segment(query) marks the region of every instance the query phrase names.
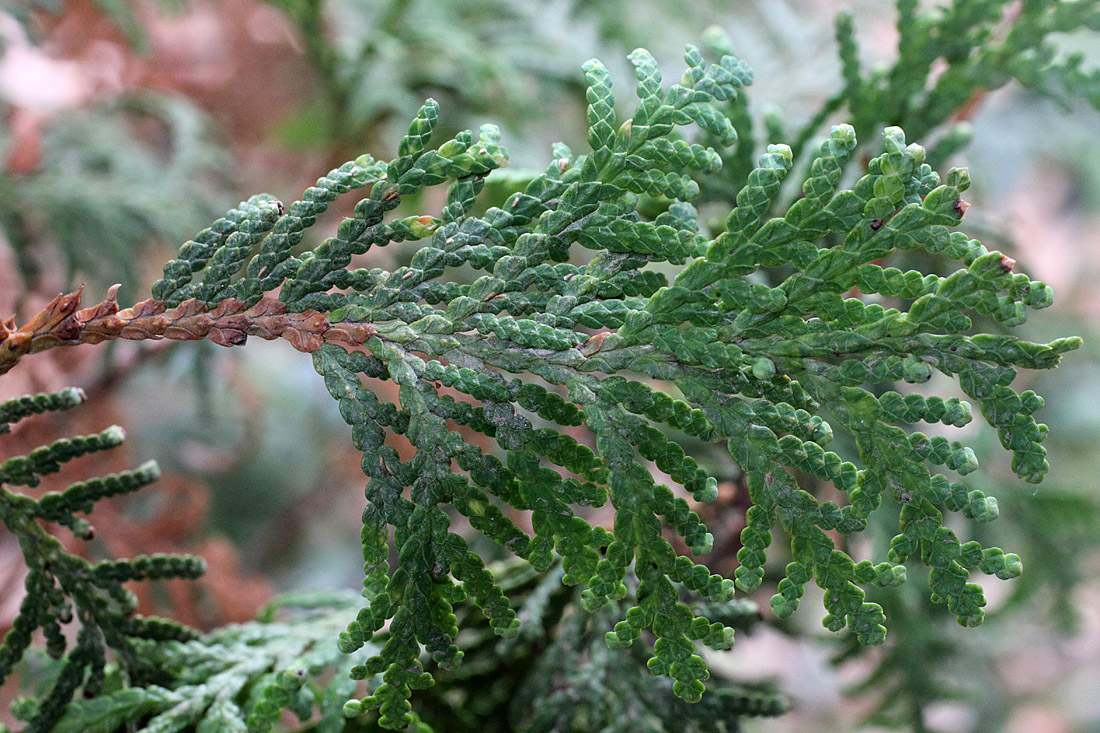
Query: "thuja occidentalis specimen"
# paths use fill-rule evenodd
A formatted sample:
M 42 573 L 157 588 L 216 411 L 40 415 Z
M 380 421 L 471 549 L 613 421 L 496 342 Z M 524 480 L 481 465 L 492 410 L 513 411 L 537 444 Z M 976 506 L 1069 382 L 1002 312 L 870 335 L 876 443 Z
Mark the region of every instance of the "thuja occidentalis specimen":
M 1017 477 L 1037 484 L 1047 471 L 1038 394 L 1011 387 L 1019 369 L 1051 369 L 1080 339 L 1030 343 L 1006 332 L 1052 302 L 1052 290 L 960 230 L 970 178 L 965 169 L 933 170 L 964 136 L 949 133 L 929 152 L 883 119 L 901 116 L 910 132 L 925 135 L 987 85 L 987 48 L 948 56 L 969 60 L 926 90 L 938 42 L 953 35 L 899 2 L 899 26 L 925 40 L 905 46 L 900 72 L 863 78 L 848 17 L 837 23 L 846 88 L 808 130 L 758 152 L 743 94 L 752 72 L 716 38 L 714 62 L 689 45 L 681 80 L 667 86 L 647 51 L 633 52 L 637 100 L 629 120 L 620 118 L 609 72 L 597 60 L 585 63 L 587 147 L 581 154 L 556 144 L 548 167 L 503 200 L 479 202 L 486 178 L 508 160 L 491 124 L 430 147 L 439 107 L 426 101 L 390 162 L 363 156 L 330 172 L 287 207 L 268 195 L 255 195 L 181 247 L 146 301 L 120 311 L 113 289 L 101 304 L 80 309 L 80 290 L 59 297 L 20 328 L 9 320 L 0 330 L 0 373 L 28 354 L 56 346 L 116 339 L 207 339 L 231 347 L 249 337 L 283 338 L 311 357 L 362 455 L 365 501 L 358 549 L 365 564 L 361 599 L 339 601 L 341 682 L 323 692 L 327 715 L 376 715 L 384 728 L 422 724 L 412 700 L 464 663 L 461 630 L 475 624 L 507 654 L 546 650 L 530 669 L 531 707 L 516 715 L 539 730 L 596 718 L 605 726 L 642 714 L 661 720 L 690 701 L 702 721 L 782 710 L 774 696 L 711 680 L 720 710 L 702 696 L 711 673 L 696 645 L 726 650 L 754 615 L 741 597 L 764 584 L 769 559 L 784 558 L 769 606 L 778 619 L 795 613 L 809 581 L 823 588 L 824 626 L 868 645 L 886 640 L 888 618 L 866 589 L 898 587 L 916 571 L 927 577 L 928 597 L 968 627 L 982 623 L 986 600 L 975 572 L 1010 580 L 1023 572 L 1019 556 L 959 535 L 998 517 L 998 502 L 965 481 L 978 467 L 975 451 L 948 436 L 980 414 L 995 431 Z M 264 683 L 252 695 L 247 673 L 232 678 L 240 686 L 191 714 L 134 685 L 125 691 L 146 707 L 132 714 L 187 728 L 212 718 L 270 728 L 282 707 L 310 711 L 310 665 L 276 670 L 257 641 Z M 695 560 L 711 551 L 713 537 L 697 510 L 718 497 L 718 471 L 739 476 L 750 502 L 732 579 Z M 251 657 L 224 642 L 252 632 L 233 629 L 207 647 L 180 639 L 159 651 L 183 670 L 217 650 L 244 666 Z M 363 194 L 332 237 L 305 249 L 302 235 L 335 198 Z M 352 267 L 354 257 L 401 242 L 416 242 L 409 264 L 392 270 Z M 1026 28 L 1067 25 L 1087 3 L 1060 3 L 1055 17 L 1033 2 L 1013 21 Z M 491 567 L 468 543 L 471 531 L 498 545 L 517 564 Z M 389 216 L 400 205 L 421 207 L 423 189 L 448 187 L 438 213 Z M 1020 31 L 995 50 L 1026 68 L 1034 35 Z M 957 266 L 903 270 L 890 264 L 897 253 L 930 255 Z M 939 375 L 956 383 L 960 395 L 944 398 L 911 389 Z M 890 533 L 863 556 L 845 538 L 875 531 Z M 851 117 L 810 146 L 825 118 L 846 104 Z M 920 94 L 902 110 L 884 80 Z M 206 701 L 205 681 L 186 678 L 179 687 Z M 687 442 L 715 447 L 707 460 L 687 454 Z M 601 525 L 586 510 L 608 504 L 613 520 Z M 696 202 L 723 214 L 704 222 Z M 74 672 L 57 699 L 72 697 Z

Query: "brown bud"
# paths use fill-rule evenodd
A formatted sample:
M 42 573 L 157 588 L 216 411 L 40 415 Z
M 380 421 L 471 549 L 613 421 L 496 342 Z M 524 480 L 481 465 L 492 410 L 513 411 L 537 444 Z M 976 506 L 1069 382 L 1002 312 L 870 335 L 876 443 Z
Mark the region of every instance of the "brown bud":
M 959 216 L 963 216 L 967 210 L 970 206 L 970 204 L 964 200 L 960 198 L 955 201 L 954 206 L 954 210 Z
M 84 285 L 81 285 L 76 291 L 66 294 L 60 294 L 54 297 L 43 310 L 36 314 L 18 330 L 37 334 L 43 334 L 51 330 L 77 310 Z
M 281 335 L 298 351 L 309 353 L 318 349 L 323 345 L 323 340 L 321 336 L 300 330 L 289 326 Z
M 75 312 L 73 317 L 79 324 L 83 325 L 96 319 L 103 318 L 116 314 L 119 310 L 116 297 L 121 284 L 115 284 L 109 288 L 106 299 L 97 305 L 82 309 Z
M 1013 258 L 1003 255 L 1002 255 L 999 262 L 1000 269 L 1006 274 L 1012 271 L 1016 262 Z
M 245 344 L 247 338 L 247 334 L 240 330 L 232 328 L 223 328 L 213 327 L 208 333 L 207 338 L 216 344 L 227 347 Z

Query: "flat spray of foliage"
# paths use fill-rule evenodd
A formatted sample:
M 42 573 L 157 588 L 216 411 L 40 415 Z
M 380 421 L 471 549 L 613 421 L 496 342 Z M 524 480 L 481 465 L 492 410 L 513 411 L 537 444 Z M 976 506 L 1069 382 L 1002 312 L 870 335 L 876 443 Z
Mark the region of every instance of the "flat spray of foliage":
M 586 64 L 589 151 L 579 155 L 558 144 L 548 168 L 498 205 L 476 214 L 484 178 L 508 160 L 493 126 L 429 147 L 438 107 L 426 102 L 390 163 L 363 156 L 332 171 L 286 208 L 268 194 L 252 197 L 184 245 L 146 301 L 121 311 L 113 299 L 79 310 L 79 293 L 61 296 L 26 325 L 0 328 L 0 372 L 32 352 L 58 345 L 114 339 L 211 339 L 224 345 L 280 336 L 308 353 L 349 426 L 367 478 L 362 535 L 364 605 L 347 611 L 337 646 L 353 663 L 334 679 L 327 687 L 303 682 L 320 669 L 309 633 L 232 627 L 199 643 L 180 628 L 129 619 L 121 579 L 192 572 L 191 560 L 166 558 L 72 567 L 34 520 L 59 521 L 82 532 L 74 513 L 117 488 L 75 488 L 36 501 L 4 488 L 0 518 L 20 538 L 32 570 L 22 614 L 0 649 L 5 675 L 41 625 L 56 656 L 70 644 L 55 631 L 71 598 L 83 627 L 56 685 L 40 705 L 24 704 L 33 730 L 48 730 L 77 686 L 94 696 L 102 684 L 104 644 L 116 650 L 124 673 L 113 694 L 72 705 L 62 723 L 145 721 L 154 730 L 266 730 L 286 705 L 306 716 L 319 703 L 326 731 L 374 710 L 382 728 L 425 726 L 408 699 L 434 683 L 426 665 L 461 671 L 458 615 L 475 606 L 498 637 L 524 639 L 524 624 L 574 641 L 549 647 L 524 694 L 534 709 L 530 730 L 667 728 L 667 704 L 630 718 L 660 695 L 645 687 L 600 682 L 619 659 L 635 656 L 682 701 L 701 701 L 709 669 L 696 644 L 725 650 L 734 644 L 736 593 L 760 587 L 773 530 L 788 540 L 790 561 L 770 605 L 778 618 L 793 614 L 810 580 L 824 588 L 825 626 L 873 645 L 885 641 L 888 620 L 863 589 L 906 583 L 906 560 L 924 563 L 930 595 L 968 627 L 982 623 L 985 600 L 973 572 L 1012 579 L 1023 567 L 1017 555 L 961 539 L 947 526 L 952 512 L 981 523 L 997 518 L 997 502 L 958 479 L 978 468 L 973 451 L 943 435 L 972 421 L 973 405 L 995 429 L 1019 478 L 1038 483 L 1047 470 L 1037 394 L 1012 390 L 1016 370 L 1053 368 L 1078 338 L 1039 344 L 973 330 L 975 315 L 1010 328 L 1052 302 L 1051 288 L 1014 271 L 1014 261 L 956 230 L 966 210 L 967 171 L 953 168 L 942 179 L 896 125 L 874 135 L 875 155 L 859 165 L 856 130 L 893 113 L 928 131 L 990 81 L 997 53 L 1038 74 L 1051 59 L 1032 53 L 1052 30 L 1100 22 L 1087 3 L 1026 3 L 1003 44 L 989 51 L 989 34 L 946 33 L 953 22 L 980 29 L 1005 3 L 959 3 L 938 21 L 914 14 L 914 2 L 900 2 L 902 59 L 890 74 L 862 78 L 846 18 L 839 23 L 846 87 L 818 121 L 846 104 L 856 125 L 839 124 L 801 166 L 789 146 L 774 143 L 735 185 L 736 203 L 717 232 L 703 230 L 693 204 L 701 181 L 718 181 L 723 154 L 680 137 L 691 124 L 723 150 L 752 130 L 739 90 L 752 81 L 748 67 L 728 53 L 711 65 L 690 45 L 681 82 L 665 87 L 651 55 L 635 50 L 636 100 L 631 117 L 619 117 L 608 72 L 597 60 Z M 713 539 L 686 499 L 714 501 L 717 481 L 677 444 L 676 434 L 723 446 L 746 476 L 751 502 L 734 580 L 676 553 L 662 531 L 671 527 L 697 556 L 707 553 Z M 451 527 L 453 513 L 553 582 L 516 590 Z M 701 731 L 736 726 L 736 715 L 780 713 L 775 696 L 742 694 L 692 708 Z M 856 560 L 834 540 L 863 531 L 875 512 L 896 517 L 896 533 L 885 556 Z M 367 192 L 331 239 L 303 251 L 302 236 L 334 199 L 358 189 Z M 353 256 L 402 240 L 418 242 L 410 264 L 392 271 L 350 268 Z M 54 464 L 55 446 L 3 463 L 3 483 L 18 486 Z M 387 220 L 386 214 L 427 187 L 448 186 L 440 213 Z M 960 262 L 945 276 L 880 265 L 900 249 Z M 125 650 L 169 637 L 142 657 L 191 693 L 146 684 Z M 953 379 L 968 399 L 931 396 L 899 385 L 927 383 L 936 372 Z M 800 490 L 796 472 L 835 487 L 835 502 Z M 583 508 L 610 505 L 615 519 L 608 527 L 585 521 Z M 951 64 L 930 92 L 922 82 L 937 57 Z M 591 618 L 605 620 L 599 652 L 589 641 Z M 513 524 L 508 508 L 529 513 L 533 535 Z M 54 394 L 26 402 L 46 409 L 63 406 Z M 385 380 L 397 385 L 397 403 L 379 398 Z M 744 141 L 729 155 L 736 167 L 752 149 Z M 139 469 L 125 486 L 136 489 L 150 472 Z M 406 462 L 396 448 L 402 441 L 416 448 Z M 835 431 L 852 447 L 829 450 Z M 1047 77 L 1072 87 L 1069 71 Z M 553 695 L 562 678 L 574 694 Z M 792 182 L 802 194 L 783 204 Z M 574 594 L 555 595 L 559 578 Z

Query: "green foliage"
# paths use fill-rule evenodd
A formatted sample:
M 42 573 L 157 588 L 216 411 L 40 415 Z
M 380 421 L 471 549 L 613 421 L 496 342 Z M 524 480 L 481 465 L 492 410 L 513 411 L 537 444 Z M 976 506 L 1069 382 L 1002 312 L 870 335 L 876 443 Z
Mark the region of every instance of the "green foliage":
M 562 586 L 560 563 L 541 574 L 520 559 L 490 566 L 495 579 L 507 592 L 524 624 L 521 635 L 501 640 L 471 602 L 455 608 L 465 628 L 467 658 L 459 669 L 437 673 L 437 684 L 414 698 L 413 724 L 452 731 L 563 730 L 734 731 L 741 716 L 774 716 L 785 711 L 788 703 L 768 685 L 747 685 L 720 677 L 702 705 L 689 706 L 673 694 L 670 680 L 647 673 L 642 645 L 625 654 L 606 646 L 600 627 L 610 619 L 609 608 L 591 616 L 575 606 L 575 590 Z M 116 665 L 108 665 L 103 693 L 93 698 L 73 701 L 51 731 L 116 731 L 139 725 L 142 730 L 267 731 L 280 722 L 282 709 L 291 710 L 307 730 L 379 730 L 376 723 L 365 717 L 349 722 L 342 707 L 357 685 L 348 672 L 365 657 L 362 651 L 349 657 L 330 642 L 361 600 L 350 592 L 305 592 L 280 597 L 261 610 L 259 622 L 227 626 L 197 639 L 136 644 L 137 651 L 161 673 L 155 684 L 126 686 Z M 742 601 L 708 609 L 725 623 L 742 630 L 761 620 L 753 603 Z M 367 650 L 376 654 L 389 637 L 382 631 Z
M 300 37 L 306 59 L 318 75 L 317 98 L 284 124 L 284 134 L 295 144 L 327 145 L 336 149 L 382 149 L 403 133 L 403 123 L 430 93 L 449 109 L 451 130 L 472 116 L 493 118 L 510 126 L 530 125 L 546 112 L 545 99 L 567 99 L 580 91 L 573 68 L 581 53 L 570 24 L 546 23 L 546 7 L 541 3 L 492 0 L 474 5 L 453 0 L 390 0 L 367 7 L 345 0 L 268 0 L 284 13 Z
M 141 686 L 157 680 L 163 672 L 144 654 L 142 643 L 192 639 L 197 635 L 192 630 L 166 619 L 132 616 L 138 600 L 122 583 L 138 579 L 195 578 L 206 568 L 201 558 L 177 555 L 140 556 L 127 560 L 108 560 L 92 563 L 66 550 L 62 543 L 45 529 L 41 522 L 55 522 L 68 528 L 76 538 L 87 540 L 95 536 L 92 526 L 77 513 L 89 512 L 98 499 L 138 490 L 159 478 L 159 468 L 151 461 L 134 470 L 74 483 L 62 492 L 47 492 L 38 500 L 7 487 L 37 486 L 42 475 L 56 473 L 63 463 L 80 456 L 118 446 L 124 439 L 123 431 L 115 425 L 98 434 L 58 440 L 22 456 L 10 457 L 0 463 L 0 521 L 18 540 L 27 567 L 26 590 L 19 612 L 0 646 L 0 683 L 7 679 L 32 642 L 32 633 L 41 628 L 49 657 L 63 661 L 50 690 L 39 700 L 24 700 L 16 712 L 29 723 L 25 731 L 52 731 L 78 688 L 89 698 L 101 694 L 106 683 L 106 652 L 110 648 L 129 685 Z M 85 400 L 80 390 L 70 389 L 55 393 L 41 394 L 0 403 L 0 432 L 7 432 L 9 424 L 32 414 L 75 407 Z M 62 629 L 76 618 L 81 624 L 74 643 Z
M 1051 301 L 1049 287 L 1012 272 L 1007 258 L 950 229 L 962 219 L 967 172 L 953 169 L 944 184 L 898 128 L 887 128 L 882 152 L 848 191 L 835 189 L 857 139 L 851 126 L 837 126 L 811 165 L 798 200 L 780 218 L 764 219 L 792 162 L 789 148 L 772 145 L 741 191 L 724 231 L 711 239 L 700 233 L 690 204 L 699 187 L 686 173 L 716 169 L 717 153 L 676 138 L 674 128 L 694 122 L 728 145 L 736 137 L 732 124 L 713 103 L 732 99 L 750 79 L 744 65 L 729 55 L 709 67 L 691 46 L 682 82 L 664 90 L 652 56 L 635 51 L 638 105 L 629 120 L 618 119 L 608 74 L 597 61 L 586 64 L 590 153 L 577 157 L 561 146 L 546 173 L 481 217 L 470 212 L 485 175 L 505 161 L 494 129 L 462 134 L 433 150 L 425 148 L 437 111 L 427 103 L 390 164 L 364 157 L 328 175 L 276 220 L 271 206 L 231 213 L 238 231 L 209 254 L 209 262 L 239 263 L 244 276 L 226 291 L 233 268 L 211 269 L 196 292 L 211 306 L 230 292 L 247 302 L 277 284 L 290 310 L 310 308 L 375 327 L 365 353 L 327 344 L 313 359 L 350 426 L 369 478 L 363 534 L 367 605 L 339 638 L 343 651 L 354 652 L 388 624 L 388 641 L 352 675 L 376 681 L 371 694 L 345 708 L 350 716 L 378 708 L 383 726 L 410 725 L 408 694 L 432 684 L 419 655 L 423 646 L 443 670 L 461 662 L 453 604 L 469 597 L 501 636 L 515 635 L 520 623 L 480 557 L 450 527 L 449 504 L 475 528 L 541 570 L 562 556 L 565 583 L 582 587 L 581 602 L 592 612 L 624 597 L 627 570 L 638 574 L 638 599 L 607 636 L 611 647 L 626 647 L 652 632 L 651 672 L 672 676 L 678 697 L 700 700 L 708 670 L 692 642 L 727 649 L 733 631 L 682 604 L 678 586 L 720 603 L 733 597 L 733 583 L 676 554 L 660 531 L 661 517 L 698 553 L 706 553 L 711 537 L 684 499 L 653 479 L 648 460 L 701 502 L 713 498 L 715 482 L 655 424 L 727 446 L 748 477 L 752 499 L 736 583 L 748 592 L 759 585 L 774 526 L 791 537 L 792 560 L 771 606 L 780 618 L 796 610 L 806 581 L 824 587 L 828 629 L 849 628 L 864 643 L 881 643 L 886 633 L 882 608 L 865 600 L 863 587 L 904 583 L 904 560 L 917 555 L 930 570 L 931 599 L 946 604 L 965 626 L 982 622 L 984 598 L 970 571 L 1012 578 L 1020 573 L 1019 557 L 959 539 L 944 523 L 945 510 L 988 521 L 996 516 L 996 503 L 929 465 L 964 475 L 977 468 L 973 452 L 959 443 L 900 427 L 919 420 L 960 426 L 971 419 L 968 403 L 867 390 L 884 382 L 927 382 L 935 370 L 953 377 L 997 429 L 1020 478 L 1038 482 L 1046 470 L 1035 394 L 1010 389 L 1016 368 L 1050 368 L 1078 339 L 1031 345 L 1008 336 L 968 335 L 970 310 L 1012 326 Z M 368 184 L 372 189 L 335 236 L 297 258 L 286 242 L 339 193 Z M 826 532 L 857 533 L 883 504 L 897 513 L 898 531 L 886 559 L 854 561 Z M 392 272 L 346 269 L 352 255 L 405 238 L 426 240 L 408 266 Z M 917 248 L 962 261 L 966 267 L 947 277 L 881 267 L 872 261 Z M 383 222 L 400 197 L 451 181 L 441 214 Z M 173 303 L 185 296 L 177 271 L 199 273 L 207 259 L 189 244 L 153 291 Z M 844 507 L 800 490 L 790 468 L 806 472 L 848 494 Z M 572 507 L 610 502 L 616 511 L 613 529 L 589 525 Z M 824 413 L 854 439 L 858 454 L 847 460 L 823 447 L 833 433 Z M 594 433 L 596 451 L 540 423 L 574 425 L 581 421 Z M 649 221 L 635 211 L 641 194 L 668 199 L 666 211 Z M 395 382 L 401 403 L 383 402 L 363 379 Z M 440 277 L 462 264 L 487 273 L 465 286 Z M 535 536 L 526 536 L 498 506 L 531 512 Z M 484 451 L 448 422 L 494 438 L 500 457 Z M 769 289 L 745 277 L 782 266 L 791 274 Z M 905 311 L 844 294 L 855 292 L 910 301 Z M 669 397 L 626 372 L 676 385 L 683 400 Z M 403 462 L 386 435 L 401 436 L 417 450 Z M 584 264 L 568 263 L 573 242 L 595 252 Z M 683 266 L 671 281 L 648 266 L 659 261 Z M 241 256 L 268 229 L 273 231 L 247 266 Z M 399 561 L 390 568 L 388 543 L 391 527 Z M 618 329 L 592 335 L 582 328 Z
M 772 144 L 758 159 L 743 90 L 752 80 L 747 65 L 725 51 L 712 64 L 689 45 L 680 82 L 665 87 L 654 59 L 641 48 L 632 54 L 637 100 L 624 118 L 603 64 L 585 63 L 588 151 L 578 154 L 558 143 L 548 168 L 503 201 L 478 202 L 487 177 L 508 162 L 496 128 L 487 124 L 430 148 L 439 117 L 436 102 L 426 101 L 388 163 L 365 155 L 330 172 L 287 207 L 268 195 L 254 196 L 185 244 L 152 290 L 161 305 L 214 310 L 230 297 L 252 307 L 274 290 L 289 313 L 321 312 L 328 323 L 370 324 L 364 342 L 315 348 L 312 361 L 348 425 L 367 477 L 361 539 L 366 603 L 356 611 L 340 600 L 315 624 L 308 614 L 292 627 L 233 626 L 201 642 L 129 643 L 175 681 L 140 691 L 141 674 L 108 695 L 71 708 L 72 725 L 99 715 L 105 730 L 139 718 L 167 729 L 269 729 L 284 706 L 306 718 L 319 699 L 324 729 L 364 725 L 419 729 L 455 715 L 467 728 L 482 725 L 475 709 L 452 707 L 470 686 L 489 686 L 488 711 L 513 698 L 533 703 L 508 714 L 528 729 L 734 729 L 740 715 L 780 713 L 783 703 L 771 693 L 723 681 L 703 697 L 710 671 L 696 644 L 727 650 L 747 618 L 734 592 L 760 588 L 769 556 L 788 560 L 769 605 L 779 619 L 792 615 L 811 580 L 824 590 L 825 626 L 867 646 L 885 641 L 890 606 L 867 597 L 928 572 L 928 599 L 968 627 L 982 623 L 986 600 L 973 572 L 1009 579 L 1023 572 L 1019 556 L 958 535 L 998 516 L 998 501 L 960 479 L 978 469 L 974 450 L 946 436 L 972 421 L 974 405 L 996 433 L 1018 478 L 1037 484 L 1048 470 L 1037 394 L 1011 388 L 1019 369 L 1051 369 L 1080 339 L 1031 344 L 1006 333 L 1052 301 L 1051 288 L 1014 271 L 1014 260 L 959 232 L 970 176 L 961 168 L 940 176 L 895 121 L 927 134 L 978 90 L 1004 83 L 994 62 L 1049 80 L 1035 86 L 1072 93 L 1085 82 L 1036 54 L 1046 33 L 1096 22 L 1086 3 L 1026 3 L 1001 44 L 990 46 L 990 30 L 1004 2 L 965 2 L 928 16 L 899 1 L 902 58 L 894 71 L 862 76 L 848 19 L 838 23 L 846 89 L 788 145 Z M 716 499 L 717 480 L 678 444 L 679 435 L 725 448 L 724 467 L 744 472 L 751 501 L 733 580 L 677 552 L 666 533 L 675 532 L 695 556 L 708 553 L 714 540 L 692 505 Z M 71 513 L 139 478 L 84 484 L 47 503 L 5 490 L 15 511 L 81 528 Z M 68 455 L 118 441 L 111 431 L 3 463 L 4 482 L 24 485 Z M 331 238 L 303 250 L 304 233 L 336 198 L 358 189 L 367 191 Z M 392 270 L 353 268 L 353 257 L 403 240 L 419 242 L 409 264 Z M 183 561 L 100 563 L 93 580 L 114 583 L 144 573 L 183 572 Z M 526 563 L 493 568 L 454 525 L 457 514 L 485 539 Z M 518 689 L 485 682 L 486 669 L 534 657 Z M 874 526 L 889 527 L 890 545 L 862 558 L 845 540 Z M 961 263 L 943 275 L 890 265 L 899 252 Z M 441 211 L 398 218 L 387 214 L 411 199 L 443 201 Z M 818 127 L 844 105 L 852 115 L 815 148 L 806 147 Z M 693 202 L 722 200 L 728 190 L 720 226 L 701 221 Z M 337 656 L 312 634 L 343 613 Z M 81 673 L 103 655 L 87 632 L 74 653 Z M 54 397 L 11 403 L 12 419 L 48 403 Z M 930 90 L 923 84 L 934 61 L 943 58 L 949 67 Z M 62 673 L 55 686 L 67 700 L 81 679 Z M 610 526 L 590 522 L 587 508 L 609 505 Z M 964 397 L 939 397 L 914 384 L 943 389 L 954 380 Z M 434 186 L 447 186 L 445 198 L 415 197 Z M 853 153 L 861 142 L 875 153 L 863 163 Z M 340 671 L 322 687 L 317 675 L 333 665 Z M 517 566 L 543 578 L 508 579 Z M 777 530 L 789 547 L 771 548 Z M 975 31 L 952 36 L 952 23 Z
M 262 622 L 226 626 L 201 638 L 139 644 L 143 657 L 162 672 L 156 684 L 139 687 L 117 684 L 93 699 L 73 702 L 52 731 L 113 731 L 139 725 L 147 731 L 270 731 L 281 718 L 284 707 L 305 721 L 314 716 L 315 731 L 344 730 L 343 702 L 355 688 L 347 673 L 353 660 L 340 654 L 331 643 L 332 635 L 339 629 L 341 616 L 354 610 L 355 595 L 337 592 L 279 598 L 265 609 Z M 278 611 L 286 618 L 275 618 Z
M 979 0 L 957 3 L 918 13 L 918 0 L 897 0 L 897 26 L 899 33 L 898 56 L 891 68 L 862 73 L 855 22 L 847 12 L 838 15 L 836 29 L 845 82 L 842 98 L 858 134 L 866 135 L 882 123 L 899 125 L 915 136 L 924 137 L 967 104 L 975 95 L 998 88 L 1013 79 L 1063 102 L 1081 99 L 1100 110 L 1100 70 L 1083 71 L 1083 56 L 1076 54 L 1061 59 L 1054 35 L 1086 28 L 1100 31 L 1100 7 L 1088 2 L 1024 2 L 1017 9 L 1003 0 Z M 934 164 L 966 140 L 966 131 L 956 130 L 947 134 L 933 153 Z
M 607 648 L 602 629 L 621 612 L 621 603 L 612 603 L 592 615 L 579 610 L 579 593 L 561 584 L 563 572 L 559 563 L 541 575 L 521 560 L 489 567 L 509 598 L 521 600 L 517 613 L 523 624 L 519 635 L 500 640 L 470 603 L 457 611 L 466 639 L 463 664 L 455 670 L 437 672 L 434 687 L 413 698 L 414 710 L 422 721 L 441 730 L 464 731 L 578 731 L 582 730 L 711 731 L 736 730 L 736 721 L 745 716 L 778 715 L 786 710 L 786 701 L 767 686 L 744 685 L 718 676 L 702 705 L 691 706 L 675 696 L 669 678 L 648 674 L 644 644 L 638 643 L 625 653 Z M 754 603 L 743 600 L 707 609 L 725 624 L 747 631 L 761 619 Z M 625 604 L 636 603 L 636 586 L 631 582 Z
M 928 729 L 936 705 L 945 701 L 964 704 L 985 731 L 1007 728 L 1016 708 L 1010 674 L 998 663 L 1011 653 L 1025 650 L 1034 641 L 1009 631 L 1013 613 L 1028 620 L 1041 616 L 1054 622 L 1060 633 L 1069 632 L 1077 621 L 1072 598 L 1080 584 L 1082 566 L 1078 560 L 1093 544 L 1097 529 L 1097 508 L 1092 498 L 1075 496 L 1069 487 L 1046 484 L 1040 493 L 1005 494 L 1000 501 L 1006 521 L 996 528 L 1001 537 L 1009 536 L 1022 556 L 1029 558 L 1030 570 L 1009 586 L 1010 593 L 988 617 L 989 634 L 969 634 L 944 626 L 949 613 L 911 585 L 895 589 L 872 589 L 868 596 L 881 605 L 893 624 L 905 633 L 893 634 L 890 643 L 847 692 L 873 701 L 864 723 L 892 728 Z M 834 662 L 840 664 L 865 652 L 853 635 L 840 640 Z M 993 534 L 994 525 L 972 524 L 977 537 Z M 973 480 L 977 486 L 993 483 L 976 475 Z
M 969 142 L 973 133 L 967 119 L 983 95 L 1015 81 L 1066 106 L 1079 99 L 1100 110 L 1100 69 L 1088 68 L 1083 54 L 1062 52 L 1061 40 L 1066 34 L 1080 30 L 1100 31 L 1100 9 L 1092 2 L 1011 2 L 1007 0 L 972 0 L 938 4 L 920 11 L 917 0 L 896 0 L 898 45 L 889 65 L 866 66 L 861 59 L 860 44 L 866 28 L 847 11 L 837 14 L 835 30 L 843 86 L 795 129 L 788 128 L 783 117 L 767 115 L 764 132 L 754 129 L 754 118 L 745 100 L 733 100 L 726 111 L 744 140 L 753 141 L 723 156 L 728 164 L 704 188 L 704 200 L 723 200 L 737 191 L 752 168 L 756 139 L 787 140 L 796 160 L 801 162 L 815 154 L 810 144 L 830 120 L 842 120 L 852 125 L 862 145 L 872 144 L 883 127 L 898 126 L 914 139 L 930 141 L 926 162 L 936 168 Z M 716 53 L 733 53 L 730 41 L 720 29 L 712 28 L 707 32 L 706 47 Z
M 90 275 L 105 286 L 119 281 L 130 287 L 139 281 L 135 254 L 150 245 L 181 240 L 192 226 L 217 214 L 214 202 L 226 188 L 224 153 L 212 143 L 208 123 L 196 109 L 184 101 L 148 94 L 135 94 L 64 116 L 47 127 L 42 137 L 42 154 L 34 170 L 16 173 L 0 169 L 0 224 L 16 255 L 20 273 L 29 286 L 38 279 L 45 243 L 56 245 L 63 257 L 65 282 L 74 285 Z M 143 136 L 138 130 L 161 132 L 168 143 L 165 150 Z M 0 145 L 6 148 L 13 142 L 0 133 Z

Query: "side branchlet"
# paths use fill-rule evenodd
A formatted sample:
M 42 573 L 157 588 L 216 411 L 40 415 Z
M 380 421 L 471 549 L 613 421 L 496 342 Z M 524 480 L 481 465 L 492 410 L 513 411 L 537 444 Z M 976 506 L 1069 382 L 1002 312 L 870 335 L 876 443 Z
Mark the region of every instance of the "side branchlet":
M 93 540 L 95 530 L 81 514 L 89 512 L 97 500 L 138 490 L 159 478 L 159 468 L 151 461 L 134 470 L 74 483 L 62 492 L 49 492 L 36 499 L 17 488 L 36 486 L 44 475 L 56 473 L 67 460 L 119 446 L 125 437 L 121 428 L 113 426 L 97 434 L 64 439 L 0 462 L 0 522 L 17 538 L 27 570 L 23 601 L 8 633 L 0 644 L 0 684 L 7 679 L 28 648 L 37 629 L 44 634 L 48 656 L 63 662 L 52 688 L 38 701 L 17 707 L 29 724 L 25 731 L 52 731 L 78 689 L 87 697 L 99 695 L 104 686 L 108 649 L 133 685 L 142 685 L 156 680 L 160 673 L 139 650 L 142 641 L 186 640 L 198 637 L 193 630 L 166 619 L 135 616 L 136 598 L 124 585 L 127 581 L 172 578 L 196 578 L 206 569 L 203 560 L 194 556 L 157 554 L 124 560 L 91 562 L 70 552 L 43 524 L 55 523 L 66 527 L 78 540 Z M 75 388 L 35 395 L 0 403 L 0 424 L 6 433 L 12 423 L 32 414 L 72 408 L 84 402 L 84 394 Z M 65 630 L 75 624 L 75 639 Z

